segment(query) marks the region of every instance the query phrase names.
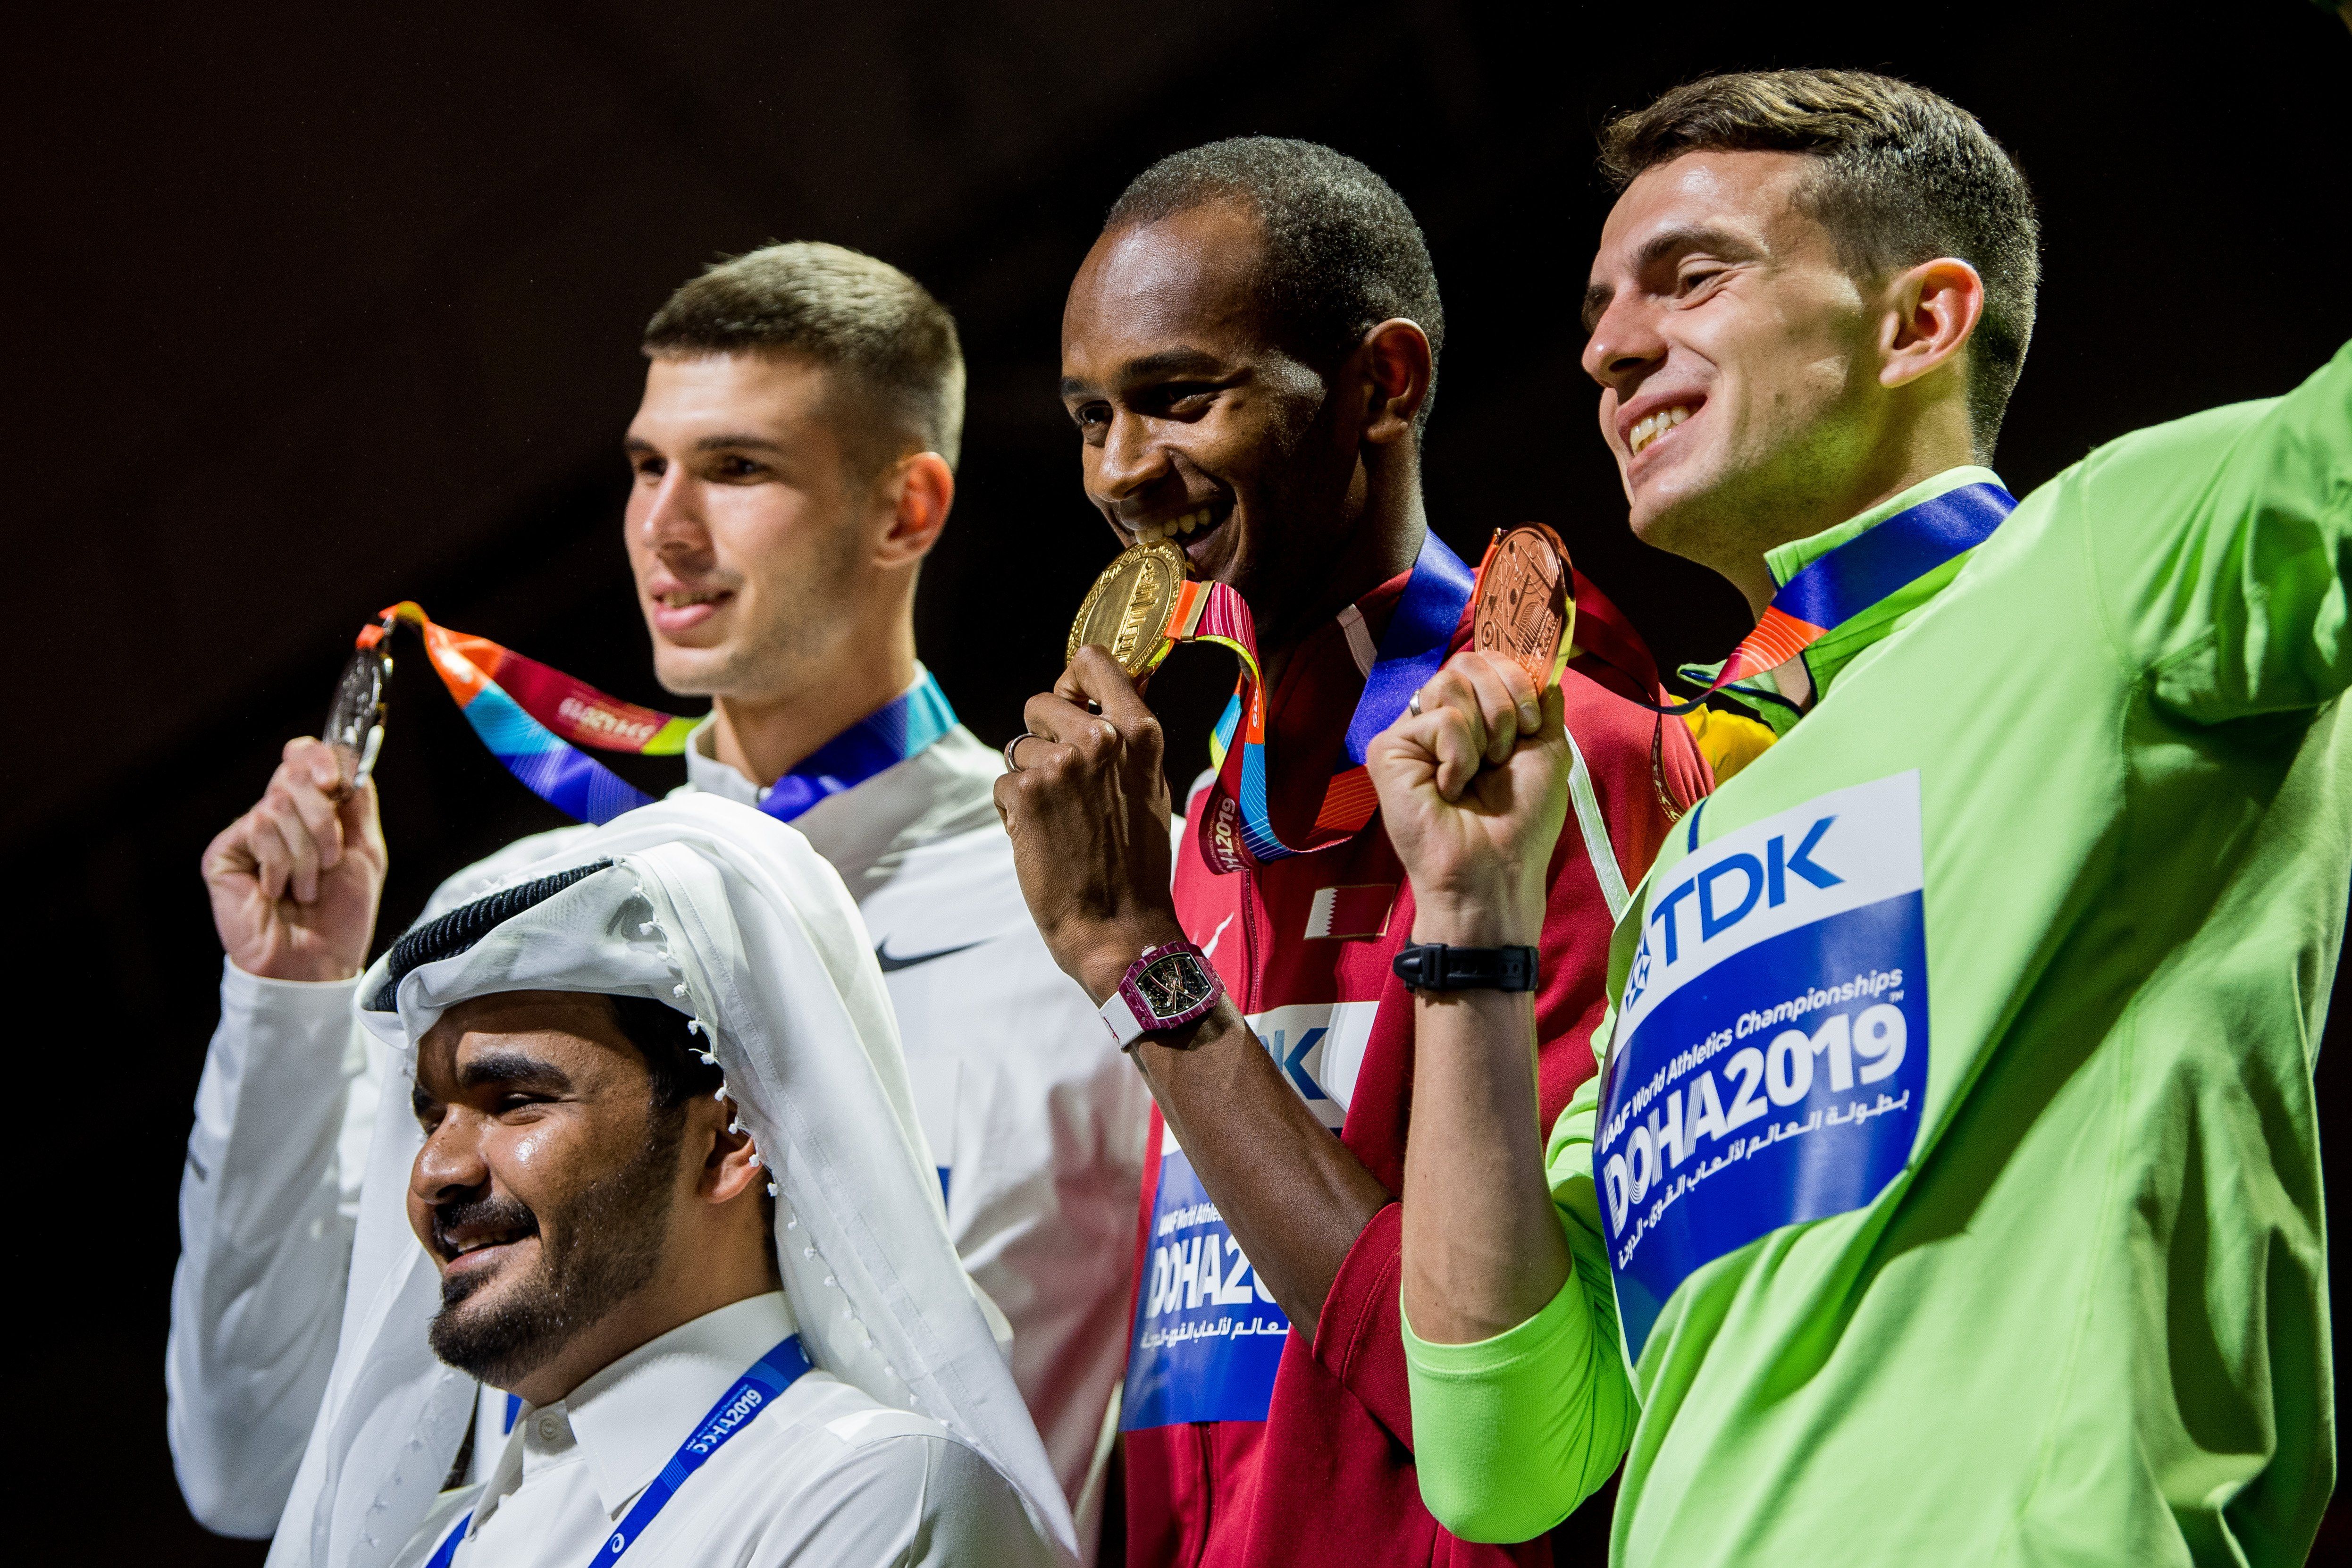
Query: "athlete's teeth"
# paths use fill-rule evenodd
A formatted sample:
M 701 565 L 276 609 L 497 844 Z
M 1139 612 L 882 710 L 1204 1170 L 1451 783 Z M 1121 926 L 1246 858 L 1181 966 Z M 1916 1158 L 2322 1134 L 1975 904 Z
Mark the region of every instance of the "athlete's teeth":
M 1691 411 L 1684 405 L 1676 405 L 1646 416 L 1637 422 L 1630 434 L 1630 451 L 1637 455 L 1659 435 L 1686 421 L 1691 415 Z
M 1214 517 L 1213 508 L 1202 507 L 1176 518 L 1158 523 L 1140 524 L 1136 527 L 1135 536 L 1138 543 L 1148 543 L 1174 538 L 1210 526 Z

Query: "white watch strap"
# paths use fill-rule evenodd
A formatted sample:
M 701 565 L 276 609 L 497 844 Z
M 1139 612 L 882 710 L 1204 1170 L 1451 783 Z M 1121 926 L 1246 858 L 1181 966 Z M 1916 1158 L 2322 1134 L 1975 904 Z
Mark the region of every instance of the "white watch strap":
M 1150 1024 L 1137 1017 L 1122 988 L 1114 992 L 1099 1009 L 1099 1015 L 1109 1030 L 1118 1047 L 1123 1051 L 1149 1031 Z

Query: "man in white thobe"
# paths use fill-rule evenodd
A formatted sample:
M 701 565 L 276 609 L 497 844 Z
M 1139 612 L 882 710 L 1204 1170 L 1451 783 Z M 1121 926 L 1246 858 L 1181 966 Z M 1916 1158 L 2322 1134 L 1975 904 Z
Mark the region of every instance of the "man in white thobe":
M 697 796 L 629 812 L 450 914 L 414 929 L 362 978 L 362 1021 L 387 1057 L 338 1353 L 270 1557 L 277 1568 L 576 1568 L 580 1563 L 800 1565 L 1069 1563 L 1076 1547 L 1067 1507 L 1003 1359 L 992 1322 L 950 1243 L 879 973 L 846 890 L 795 831 L 744 806 Z M 439 1489 L 472 1427 L 476 1381 L 515 1391 L 522 1406 L 481 1481 Z

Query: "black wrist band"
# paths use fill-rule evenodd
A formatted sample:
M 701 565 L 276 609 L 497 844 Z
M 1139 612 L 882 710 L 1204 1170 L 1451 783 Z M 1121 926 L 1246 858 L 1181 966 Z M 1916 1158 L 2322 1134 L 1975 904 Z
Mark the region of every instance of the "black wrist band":
M 1430 992 L 1471 989 L 1532 991 L 1538 988 L 1538 953 L 1533 946 L 1458 947 L 1439 944 L 1406 945 L 1392 960 L 1392 972 L 1412 989 Z

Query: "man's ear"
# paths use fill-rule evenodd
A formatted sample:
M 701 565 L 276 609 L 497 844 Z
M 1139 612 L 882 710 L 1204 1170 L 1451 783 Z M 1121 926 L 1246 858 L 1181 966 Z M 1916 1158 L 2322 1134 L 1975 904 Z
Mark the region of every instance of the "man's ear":
M 1367 333 L 1356 354 L 1368 383 L 1368 417 L 1363 439 L 1377 444 L 1391 444 L 1408 440 L 1412 433 L 1414 418 L 1429 392 L 1434 369 L 1428 338 L 1418 323 L 1399 317 L 1380 323 Z
M 1897 274 L 1887 287 L 1885 316 L 1881 325 L 1881 383 L 1891 390 L 1912 383 L 1955 358 L 1971 336 L 1983 312 L 1985 289 L 1974 267 L 1955 257 L 1932 259 Z
M 944 459 L 936 453 L 922 452 L 900 459 L 881 476 L 882 497 L 892 505 L 891 517 L 878 546 L 875 562 L 883 568 L 894 568 L 918 562 L 935 544 L 947 519 L 954 497 L 955 476 Z
M 727 1204 L 749 1192 L 761 1189 L 772 1177 L 748 1130 L 737 1132 L 726 1130 L 740 1124 L 739 1113 L 731 1101 L 715 1102 L 698 1095 L 694 1103 L 697 1115 L 717 1119 L 712 1145 L 706 1158 L 698 1189 L 703 1199 L 717 1206 Z

